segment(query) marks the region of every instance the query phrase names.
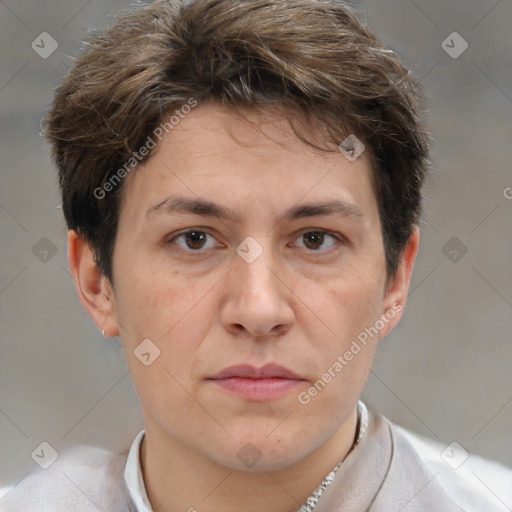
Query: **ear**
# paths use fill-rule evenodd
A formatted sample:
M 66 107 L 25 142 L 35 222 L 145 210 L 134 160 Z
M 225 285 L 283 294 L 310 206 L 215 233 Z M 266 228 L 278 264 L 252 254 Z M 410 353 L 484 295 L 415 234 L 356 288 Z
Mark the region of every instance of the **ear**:
M 403 313 L 407 298 L 413 266 L 418 251 L 420 234 L 418 225 L 414 225 L 409 239 L 401 255 L 399 266 L 395 274 L 387 285 L 383 303 L 383 308 L 380 318 L 385 322 L 385 327 L 379 331 L 379 340 L 387 335 L 398 323 Z
M 101 273 L 94 260 L 93 253 L 88 242 L 74 230 L 68 230 L 68 262 L 80 302 L 105 337 L 112 337 L 119 334 L 118 325 L 115 315 L 115 306 L 113 289 L 108 279 Z

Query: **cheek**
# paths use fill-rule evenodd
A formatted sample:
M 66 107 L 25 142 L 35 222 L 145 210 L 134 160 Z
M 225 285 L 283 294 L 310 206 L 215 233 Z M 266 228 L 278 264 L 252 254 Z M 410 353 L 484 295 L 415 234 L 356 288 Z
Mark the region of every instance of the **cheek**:
M 358 392 L 364 385 L 375 354 L 378 337 L 368 330 L 378 319 L 382 302 L 380 289 L 381 280 L 369 272 L 360 271 L 345 274 L 337 280 L 321 286 L 319 290 L 315 287 L 317 302 L 314 309 L 317 316 L 321 321 L 304 320 L 309 327 L 308 338 L 311 342 L 315 361 L 315 373 L 320 380 L 319 389 L 329 388 L 322 392 L 322 399 L 339 405 L 340 401 L 351 396 L 351 390 Z M 318 335 L 318 325 L 327 326 L 322 328 L 323 336 Z
M 195 405 L 183 388 L 190 389 L 188 372 L 193 364 L 198 345 L 204 336 L 203 327 L 207 326 L 205 305 L 200 301 L 205 292 L 205 286 L 198 286 L 174 272 L 167 270 L 163 272 L 153 267 L 147 272 L 138 271 L 127 267 L 122 283 L 119 287 L 119 294 L 122 298 L 116 306 L 119 321 L 125 328 L 121 337 L 126 359 L 134 385 L 143 405 L 154 417 L 165 416 L 169 410 L 180 410 L 185 417 L 190 413 L 189 409 Z M 150 339 L 156 349 L 151 344 L 149 349 L 151 362 L 147 367 L 137 355 L 141 341 Z
M 191 387 L 183 375 L 177 374 L 177 370 L 169 366 L 165 353 L 165 347 L 160 357 L 147 367 L 141 364 L 138 360 L 134 359 L 130 368 L 130 374 L 142 407 L 143 415 L 148 413 L 153 420 L 167 430 L 168 434 L 177 438 L 183 438 L 190 434 L 190 425 L 194 425 L 195 436 L 207 435 L 207 430 L 211 427 L 211 423 L 195 399 L 191 399 Z M 172 357 L 181 357 L 172 353 Z
M 315 378 L 301 396 L 299 402 L 307 409 L 303 412 L 311 422 L 328 422 L 335 424 L 345 419 L 345 414 L 350 411 L 363 389 L 368 377 L 376 351 L 378 338 L 367 334 L 366 329 L 373 325 L 378 315 L 378 294 L 373 286 L 364 282 L 346 281 L 329 285 L 323 296 L 323 303 L 316 306 L 323 322 L 330 327 L 324 337 L 315 336 L 312 330 L 308 335 L 313 355 Z
M 163 335 L 175 326 L 191 307 L 188 303 L 197 303 L 199 291 L 194 289 L 179 273 L 168 268 L 157 267 L 153 264 L 144 262 L 134 254 L 133 262 L 139 261 L 137 265 L 124 262 L 119 267 L 119 281 L 117 294 L 120 299 L 116 301 L 116 312 L 119 321 L 125 328 L 126 333 L 125 337 L 135 343 L 140 338 L 161 339 Z
M 328 321 L 340 341 L 357 336 L 365 328 L 374 323 L 379 314 L 382 301 L 381 279 L 377 276 L 363 270 L 356 272 L 346 272 L 344 276 L 336 281 L 329 283 L 327 290 L 324 289 L 323 307 L 321 309 L 324 315 L 328 315 Z
M 215 283 L 207 283 L 203 281 L 195 281 L 185 277 L 180 272 L 158 268 L 152 265 L 146 273 L 141 271 L 142 266 L 137 268 L 126 266 L 118 291 L 119 301 L 116 301 L 116 312 L 119 323 L 123 326 L 121 337 L 128 365 L 133 373 L 135 384 L 144 393 L 153 394 L 152 390 L 167 388 L 179 396 L 180 389 L 176 382 L 189 386 L 190 375 L 186 372 L 196 363 L 198 348 L 210 329 L 217 310 L 212 303 L 213 294 L 204 295 Z M 150 366 L 145 367 L 134 353 L 142 341 L 147 339 L 151 340 L 158 348 L 159 355 Z M 160 400 L 156 393 L 152 400 Z

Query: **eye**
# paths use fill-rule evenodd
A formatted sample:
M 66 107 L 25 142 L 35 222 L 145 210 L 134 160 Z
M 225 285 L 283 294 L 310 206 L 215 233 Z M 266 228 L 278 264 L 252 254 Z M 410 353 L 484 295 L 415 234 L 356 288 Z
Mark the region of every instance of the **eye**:
M 326 237 L 334 240 L 335 242 L 329 246 L 332 247 L 336 246 L 336 240 L 339 244 L 347 240 L 340 234 L 320 229 L 316 230 L 311 230 L 303 231 L 298 238 L 305 241 L 306 249 L 311 250 L 314 252 L 327 252 L 328 248 L 323 250 L 319 249 L 325 244 Z
M 207 244 L 208 237 L 213 238 L 211 234 L 199 228 L 190 228 L 169 237 L 166 241 L 166 244 L 172 244 L 177 246 L 176 250 L 190 253 L 196 253 L 199 255 L 215 247 L 215 243 Z M 335 241 L 329 246 L 334 248 L 337 244 L 342 244 L 347 242 L 346 238 L 340 234 L 321 229 L 314 229 L 309 228 L 309 230 L 305 230 L 300 234 L 299 239 L 305 240 L 305 249 L 318 253 L 329 252 L 329 247 L 325 250 L 320 248 L 325 245 L 326 239 L 331 239 Z
M 214 247 L 210 245 L 209 248 L 205 243 L 208 237 L 214 238 L 207 232 L 199 229 L 193 228 L 181 232 L 167 239 L 166 243 L 170 244 L 174 244 L 178 245 L 179 249 L 177 250 L 183 250 L 189 252 L 206 252 L 199 250 L 204 248 L 208 249 Z M 179 245 L 181 244 L 175 242 L 178 240 L 183 240 L 184 245 Z

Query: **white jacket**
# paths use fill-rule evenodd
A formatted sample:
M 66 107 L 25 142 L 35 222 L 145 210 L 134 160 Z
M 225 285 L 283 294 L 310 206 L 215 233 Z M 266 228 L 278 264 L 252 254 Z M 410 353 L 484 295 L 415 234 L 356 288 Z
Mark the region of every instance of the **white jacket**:
M 512 470 L 501 465 L 473 455 L 466 456 L 456 445 L 445 447 L 439 443 L 415 435 L 393 424 L 382 415 L 370 412 L 367 430 L 361 441 L 345 459 L 337 471 L 331 484 L 327 486 L 314 508 L 314 512 L 461 512 L 510 512 L 512 508 Z M 126 452 L 117 454 L 92 446 L 78 446 L 63 454 L 47 470 L 39 469 L 30 473 L 17 484 L 0 488 L 0 512 L 153 512 L 144 488 L 139 459 L 140 443 L 145 433 L 143 429 Z

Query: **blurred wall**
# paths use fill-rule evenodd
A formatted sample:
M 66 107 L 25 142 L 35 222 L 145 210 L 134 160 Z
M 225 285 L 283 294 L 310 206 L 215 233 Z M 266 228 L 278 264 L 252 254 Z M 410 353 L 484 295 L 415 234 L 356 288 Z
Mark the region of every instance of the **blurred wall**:
M 426 215 L 405 316 L 397 328 L 383 341 L 364 395 L 365 402 L 403 426 L 447 444 L 455 439 L 468 451 L 512 465 L 512 380 L 511 376 L 512 290 L 512 73 L 511 2 L 507 0 L 423 0 L 367 0 L 357 5 L 370 27 L 399 54 L 421 79 L 429 98 L 429 127 L 434 137 L 435 169 L 426 186 Z M 1 147 L 0 217 L 2 232 L 2 263 L 0 277 L 0 301 L 2 312 L 0 359 L 0 482 L 14 483 L 36 467 L 30 453 L 44 440 L 60 451 L 81 442 L 123 451 L 142 427 L 137 397 L 131 384 L 118 339 L 103 339 L 78 302 L 66 260 L 66 236 L 55 171 L 49 159 L 49 149 L 40 136 L 39 121 L 52 99 L 52 93 L 90 28 L 105 26 L 109 14 L 130 3 L 122 0 L 84 0 L 58 1 L 6 0 L 0 3 L 0 29 L 2 64 L 0 69 Z M 54 43 L 46 34 L 44 48 L 38 36 L 46 31 L 59 47 L 48 57 Z M 30 44 L 39 41 L 38 53 Z

